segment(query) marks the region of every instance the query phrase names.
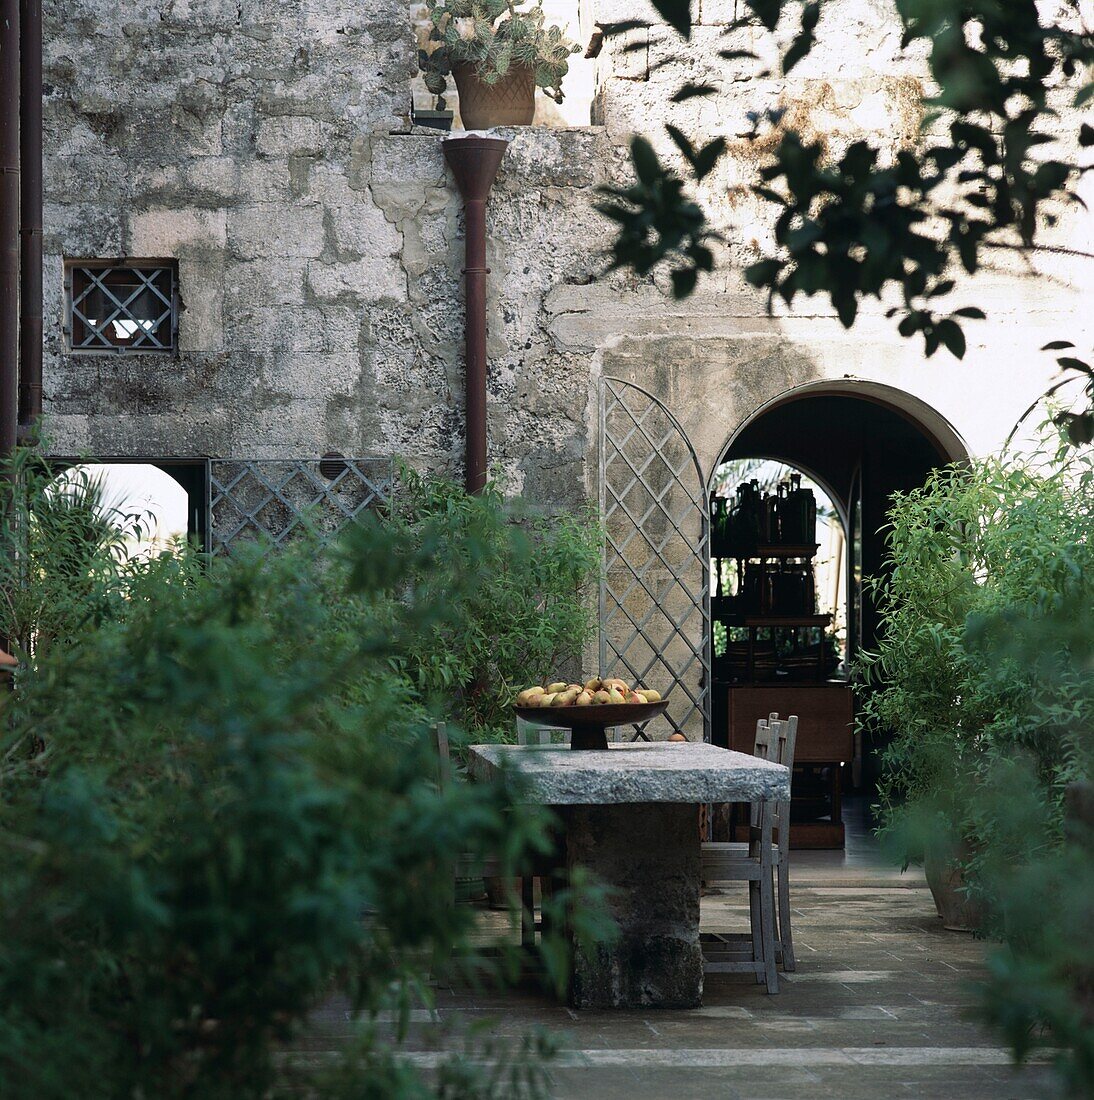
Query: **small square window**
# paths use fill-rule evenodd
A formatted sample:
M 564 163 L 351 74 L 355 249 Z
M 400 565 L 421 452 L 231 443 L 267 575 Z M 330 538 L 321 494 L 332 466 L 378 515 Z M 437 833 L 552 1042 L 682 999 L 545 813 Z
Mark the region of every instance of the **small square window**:
M 177 350 L 178 310 L 177 264 L 173 261 L 155 260 L 81 260 L 65 261 L 66 338 L 69 351 L 88 353 L 173 353 Z

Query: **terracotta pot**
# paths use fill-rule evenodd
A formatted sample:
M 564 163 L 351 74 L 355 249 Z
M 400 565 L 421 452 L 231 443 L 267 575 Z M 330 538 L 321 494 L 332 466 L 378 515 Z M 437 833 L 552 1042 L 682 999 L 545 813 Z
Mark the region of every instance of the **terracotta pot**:
M 534 70 L 528 66 L 514 66 L 507 75 L 492 85 L 484 83 L 479 77 L 473 65 L 463 64 L 452 67 L 452 71 L 459 95 L 459 106 L 464 128 L 468 130 L 481 130 L 499 126 L 530 125 L 533 120 L 535 109 Z
M 983 909 L 980 903 L 967 897 L 963 891 L 964 880 L 960 862 L 968 853 L 960 850 L 956 855 L 944 856 L 937 852 L 928 852 L 924 860 L 925 876 L 935 902 L 937 911 L 943 922 L 944 929 L 974 933 L 981 928 L 983 921 Z

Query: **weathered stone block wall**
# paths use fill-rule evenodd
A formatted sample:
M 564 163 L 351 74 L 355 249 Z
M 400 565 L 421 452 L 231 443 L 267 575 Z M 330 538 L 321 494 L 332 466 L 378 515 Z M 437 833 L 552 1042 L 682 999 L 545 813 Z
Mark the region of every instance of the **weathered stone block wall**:
M 1094 268 L 1089 259 L 1090 218 L 1073 206 L 1055 227 L 1045 226 L 1044 250 L 1021 260 L 1003 251 L 975 280 L 967 280 L 953 296 L 953 305 L 980 304 L 990 320 L 968 325 L 969 352 L 962 363 L 943 352 L 926 361 L 920 342 L 903 340 L 883 314 L 888 302 L 867 305 L 851 333 L 844 330 L 825 301 L 799 299 L 792 314 L 777 305 L 772 316 L 739 272 L 773 246 L 775 208 L 746 193 L 759 161 L 778 135 L 749 141 L 755 115 L 782 110 L 784 121 L 838 156 L 854 139 L 871 138 L 887 156 L 916 143 L 922 118 L 921 96 L 931 88 L 923 52 L 904 53 L 891 0 L 841 0 L 825 4 L 814 50 L 786 79 L 777 75 L 777 39 L 786 40 L 793 27 L 781 27 L 774 38 L 761 28 L 728 29 L 744 11 L 742 0 L 699 0 L 693 40 L 683 44 L 646 0 L 590 0 L 582 5 L 585 28 L 603 34 L 593 118 L 620 142 L 636 131 L 649 135 L 665 162 L 682 168 L 681 156 L 663 132 L 663 122 L 674 122 L 698 143 L 724 134 L 730 152 L 698 192 L 714 226 L 723 233 L 718 270 L 687 303 L 671 302 L 661 281 L 602 296 L 557 288 L 548 299 L 552 333 L 574 353 L 592 354 L 601 370 L 641 384 L 671 405 L 695 443 L 708 475 L 735 430 L 765 402 L 798 385 L 826 379 L 855 379 L 912 394 L 951 420 L 974 454 L 999 448 L 1019 416 L 1049 386 L 1057 369 L 1053 358 L 1038 349 L 1063 333 L 1077 344 L 1089 343 L 1090 323 L 1081 303 L 1091 290 Z M 713 84 L 718 94 L 673 105 L 672 93 L 687 81 Z M 649 20 L 651 27 L 612 36 L 611 26 L 637 17 Z M 1078 124 L 1060 89 L 1061 116 L 1074 136 Z M 757 58 L 721 59 L 724 49 L 751 50 Z M 1082 186 L 1094 198 L 1094 182 Z
M 445 170 L 439 133 L 412 129 L 407 118 L 417 49 L 406 3 L 397 0 L 147 0 L 57 0 L 46 5 L 46 413 L 57 451 L 139 455 L 306 456 L 325 452 L 402 454 L 418 465 L 458 471 L 462 453 L 461 211 Z M 817 52 L 786 81 L 764 74 L 775 53 L 760 31 L 723 32 L 740 7 L 734 0 L 702 0 L 696 40 L 685 47 L 637 0 L 581 0 L 581 23 L 587 30 L 645 13 L 654 21 L 634 53 L 609 35 L 597 61 L 596 127 L 515 131 L 490 212 L 490 455 L 516 490 L 553 505 L 596 494 L 594 383 L 604 370 L 641 383 L 670 404 L 697 445 L 707 473 L 733 430 L 764 401 L 804 381 L 850 376 L 906 389 L 947 415 L 978 452 L 998 445 L 1020 412 L 1046 387 L 1055 364 L 1036 350 L 1051 337 L 1084 338 L 1084 270 L 1073 258 L 1075 219 L 1055 230 L 1060 251 L 998 265 L 960 297 L 987 307 L 992 321 L 971 326 L 969 358 L 959 365 L 942 353 L 925 363 L 918 344 L 901 340 L 879 307 L 847 334 L 824 304 L 805 302 L 791 315 L 770 315 L 738 274 L 769 239 L 771 215 L 743 193 L 759 152 L 746 139 L 749 112 L 777 106 L 836 150 L 860 134 L 882 134 L 891 149 L 914 138 L 922 61 L 901 58 L 888 0 L 847 0 L 828 6 Z M 611 228 L 593 209 L 597 184 L 626 178 L 626 140 L 633 129 L 660 136 L 668 119 L 701 138 L 726 131 L 735 150 L 701 195 L 726 235 L 724 266 L 685 304 L 666 297 L 662 279 L 600 278 Z M 177 257 L 183 302 L 179 356 L 70 356 L 62 347 L 62 257 Z M 718 97 L 673 106 L 670 95 L 683 79 L 708 77 L 720 84 Z M 715 51 L 732 44 L 755 48 L 759 61 L 721 62 Z
M 348 454 L 399 453 L 419 465 L 458 470 L 462 455 L 462 213 L 446 174 L 439 132 L 411 128 L 408 117 L 416 45 L 404 2 L 155 0 L 116 6 L 103 0 L 75 0 L 46 7 L 47 426 L 57 451 L 139 455 L 308 456 L 334 449 Z M 592 208 L 594 186 L 619 169 L 620 156 L 599 127 L 515 132 L 491 212 L 490 401 L 491 457 L 517 489 L 560 503 L 583 494 L 591 386 L 586 359 L 562 353 L 546 331 L 544 297 L 556 286 L 588 282 L 599 267 L 603 225 Z M 66 257 L 176 257 L 183 303 L 179 355 L 93 356 L 66 354 L 62 336 L 62 259 Z

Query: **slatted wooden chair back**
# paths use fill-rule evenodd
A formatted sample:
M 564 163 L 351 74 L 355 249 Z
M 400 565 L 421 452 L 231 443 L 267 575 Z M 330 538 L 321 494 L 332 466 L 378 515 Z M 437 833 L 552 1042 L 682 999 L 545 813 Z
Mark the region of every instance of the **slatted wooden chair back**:
M 518 717 L 516 721 L 516 736 L 518 745 L 531 745 L 540 744 L 547 745 L 555 743 L 556 736 L 564 743 L 568 743 L 570 731 L 541 726 L 533 722 L 529 722 Z
M 433 725 L 433 735 L 438 757 L 438 781 L 442 789 L 448 786 L 452 777 L 452 769 L 451 752 L 446 723 L 438 722 Z
M 773 752 L 774 748 L 773 731 L 769 721 L 761 718 L 757 723 L 754 745 L 754 756 L 765 760 L 774 759 Z M 750 808 L 750 823 L 753 828 L 759 828 L 763 823 L 763 815 L 769 811 L 764 802 L 752 802 Z
M 794 714 L 784 720 L 780 720 L 776 711 L 769 715 L 768 723 L 773 751 L 769 758 L 786 767 L 793 773 L 798 717 Z M 781 859 L 785 861 L 788 857 L 790 834 L 790 800 L 777 802 L 773 808 L 773 829 Z

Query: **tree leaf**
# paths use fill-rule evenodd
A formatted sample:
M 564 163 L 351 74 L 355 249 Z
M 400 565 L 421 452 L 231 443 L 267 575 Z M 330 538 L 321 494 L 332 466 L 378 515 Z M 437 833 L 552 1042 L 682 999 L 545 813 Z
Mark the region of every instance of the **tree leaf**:
M 1063 340 L 1056 340 L 1045 344 L 1041 347 L 1040 351 L 1046 351 L 1065 350 L 1076 346 L 1071 342 Z
M 689 38 L 692 26 L 691 5 L 690 0 L 652 0 L 652 4 L 659 14 L 684 38 Z
M 677 103 L 681 103 L 696 97 L 704 97 L 716 93 L 718 89 L 714 86 L 709 84 L 701 84 L 687 83 L 674 94 L 671 98 L 671 102 Z
M 652 186 L 659 180 L 663 178 L 664 173 L 656 153 L 648 140 L 640 136 L 636 136 L 631 142 L 631 153 L 636 173 L 640 181 L 648 186 Z
M 757 287 L 772 286 L 784 265 L 783 261 L 771 258 L 759 261 L 748 266 L 744 272 L 746 280 L 752 285 Z

